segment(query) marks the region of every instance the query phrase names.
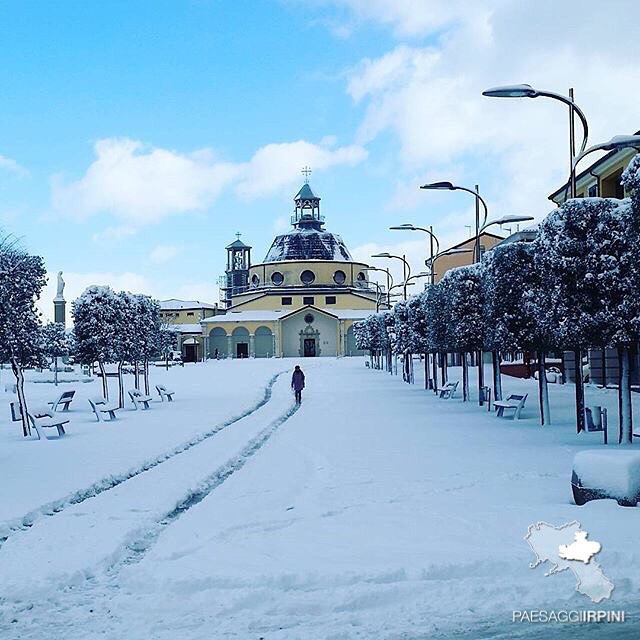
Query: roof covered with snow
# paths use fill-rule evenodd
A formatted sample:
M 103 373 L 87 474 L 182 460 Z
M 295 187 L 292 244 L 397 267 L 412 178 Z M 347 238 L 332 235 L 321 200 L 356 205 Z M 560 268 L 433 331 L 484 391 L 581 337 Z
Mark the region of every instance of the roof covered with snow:
M 201 309 L 216 309 L 218 306 L 207 303 L 201 302 L 197 300 L 190 300 L 168 299 L 160 302 L 161 311 L 172 310 Z
M 201 331 L 201 325 L 198 323 L 185 323 L 183 324 L 174 324 L 170 325 L 171 328 L 181 334 L 200 333 Z
M 298 228 L 286 234 L 278 235 L 274 240 L 265 258 L 264 263 L 292 260 L 354 261 L 344 242 L 340 236 L 327 231 L 309 228 Z

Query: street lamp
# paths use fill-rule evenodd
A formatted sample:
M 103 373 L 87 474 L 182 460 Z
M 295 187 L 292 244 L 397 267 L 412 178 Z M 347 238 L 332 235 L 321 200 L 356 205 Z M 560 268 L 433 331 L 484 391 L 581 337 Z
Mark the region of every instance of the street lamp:
M 588 125 L 586 117 L 581 109 L 575 104 L 573 88 L 570 88 L 568 97 L 558 93 L 538 90 L 527 84 L 519 84 L 496 87 L 483 91 L 482 95 L 489 97 L 508 98 L 528 98 L 547 97 L 561 102 L 569 106 L 570 112 L 569 128 L 570 154 L 570 191 L 572 199 L 576 197 L 576 190 L 574 158 L 575 154 L 575 137 L 574 114 L 577 114 L 581 121 L 583 129 L 583 138 L 578 157 L 585 151 L 588 137 Z
M 388 293 L 393 284 L 393 279 L 389 270 L 389 269 L 380 268 L 376 267 L 367 267 L 363 270 L 368 271 L 377 271 L 384 272 L 387 277 L 387 291 Z M 390 299 L 388 295 L 388 304 L 389 308 L 391 308 Z
M 377 258 L 397 259 L 403 261 L 404 297 L 405 301 L 407 297 L 406 288 L 406 284 L 407 280 L 410 275 L 411 271 L 410 266 L 406 259 L 405 255 L 401 256 L 389 254 L 388 252 L 382 252 L 384 253 L 375 254 L 370 257 Z
M 625 148 L 635 148 L 636 150 L 640 150 L 640 135 L 618 135 L 613 137 L 608 141 L 594 145 L 583 151 L 573 159 L 572 167 L 574 174 L 578 164 L 584 157 L 591 153 L 598 151 L 608 151 L 617 150 Z
M 485 228 L 487 222 L 488 212 L 488 207 L 485 201 L 479 194 L 479 186 L 475 184 L 475 191 L 467 188 L 455 185 L 448 181 L 442 181 L 427 184 L 420 186 L 421 189 L 430 190 L 447 190 L 452 191 L 457 190 L 464 191 L 471 194 L 475 197 L 476 204 L 475 213 L 475 235 L 474 262 L 480 261 L 480 243 L 479 236 L 481 228 Z M 482 224 L 480 222 L 480 205 L 482 205 L 484 213 Z
M 430 260 L 433 261 L 434 257 L 434 241 L 436 246 L 436 254 L 439 253 L 440 247 L 439 241 L 437 237 L 433 232 L 432 227 L 427 228 L 419 227 L 409 223 L 389 227 L 390 230 L 413 231 L 420 231 L 429 234 L 430 256 Z M 433 275 L 431 283 L 433 285 Z

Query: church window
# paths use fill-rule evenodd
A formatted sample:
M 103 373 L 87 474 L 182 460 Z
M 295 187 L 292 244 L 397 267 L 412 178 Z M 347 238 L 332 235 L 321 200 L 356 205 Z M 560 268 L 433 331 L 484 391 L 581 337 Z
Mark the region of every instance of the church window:
M 306 305 L 313 305 L 314 303 L 314 297 L 303 297 L 303 304 Z
M 346 276 L 345 272 L 341 270 L 337 270 L 334 274 L 333 279 L 335 283 L 339 285 L 343 285 L 344 284 L 346 280 Z
M 284 277 L 282 273 L 277 271 L 271 275 L 271 280 L 273 284 L 277 286 L 282 285 L 284 281 Z
M 189 317 L 193 317 L 194 316 L 194 312 L 187 312 L 187 314 L 185 314 Z
M 253 276 L 252 274 L 251 282 L 254 287 L 256 287 L 259 285 L 260 281 L 259 275 L 255 274 Z
M 359 272 L 357 275 L 357 279 L 360 283 L 361 282 L 365 281 L 366 277 L 364 273 L 363 272 Z
M 292 305 L 292 298 L 290 297 L 283 297 L 281 300 L 281 304 L 284 306 Z
M 310 313 L 309 313 L 305 315 L 304 320 L 307 324 L 312 324 L 314 321 L 314 316 Z
M 336 296 L 326 296 L 325 298 L 325 302 L 327 305 L 336 304 Z
M 304 270 L 301 274 L 300 278 L 303 283 L 307 285 L 309 285 L 313 283 L 315 279 L 315 275 L 313 271 L 309 270 Z

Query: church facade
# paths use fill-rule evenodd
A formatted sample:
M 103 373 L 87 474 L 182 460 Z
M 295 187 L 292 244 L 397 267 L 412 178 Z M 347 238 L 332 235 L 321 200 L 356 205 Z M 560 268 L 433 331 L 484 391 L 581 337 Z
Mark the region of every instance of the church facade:
M 280 357 L 310 357 L 362 355 L 355 347 L 353 324 L 375 312 L 381 303 L 378 289 L 368 280 L 368 266 L 353 259 L 341 237 L 324 229 L 324 218 L 320 213 L 320 199 L 306 181 L 294 199 L 295 205 L 291 231 L 275 238 L 264 260 L 256 264 L 251 263 L 251 248 L 239 239 L 227 246 L 227 263 L 221 295 L 227 311 L 223 314 L 205 318 L 200 321 L 207 356 L 211 358 Z

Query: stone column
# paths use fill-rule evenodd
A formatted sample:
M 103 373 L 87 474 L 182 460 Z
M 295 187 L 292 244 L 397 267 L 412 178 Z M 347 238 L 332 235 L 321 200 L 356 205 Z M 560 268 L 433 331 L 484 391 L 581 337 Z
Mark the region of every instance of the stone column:
M 228 357 L 231 358 L 235 358 L 235 354 L 233 354 L 233 340 L 231 335 L 227 335 L 227 343 Z
M 253 358 L 254 356 L 255 358 L 255 334 L 251 333 L 249 337 L 250 337 L 249 350 L 249 357 Z

